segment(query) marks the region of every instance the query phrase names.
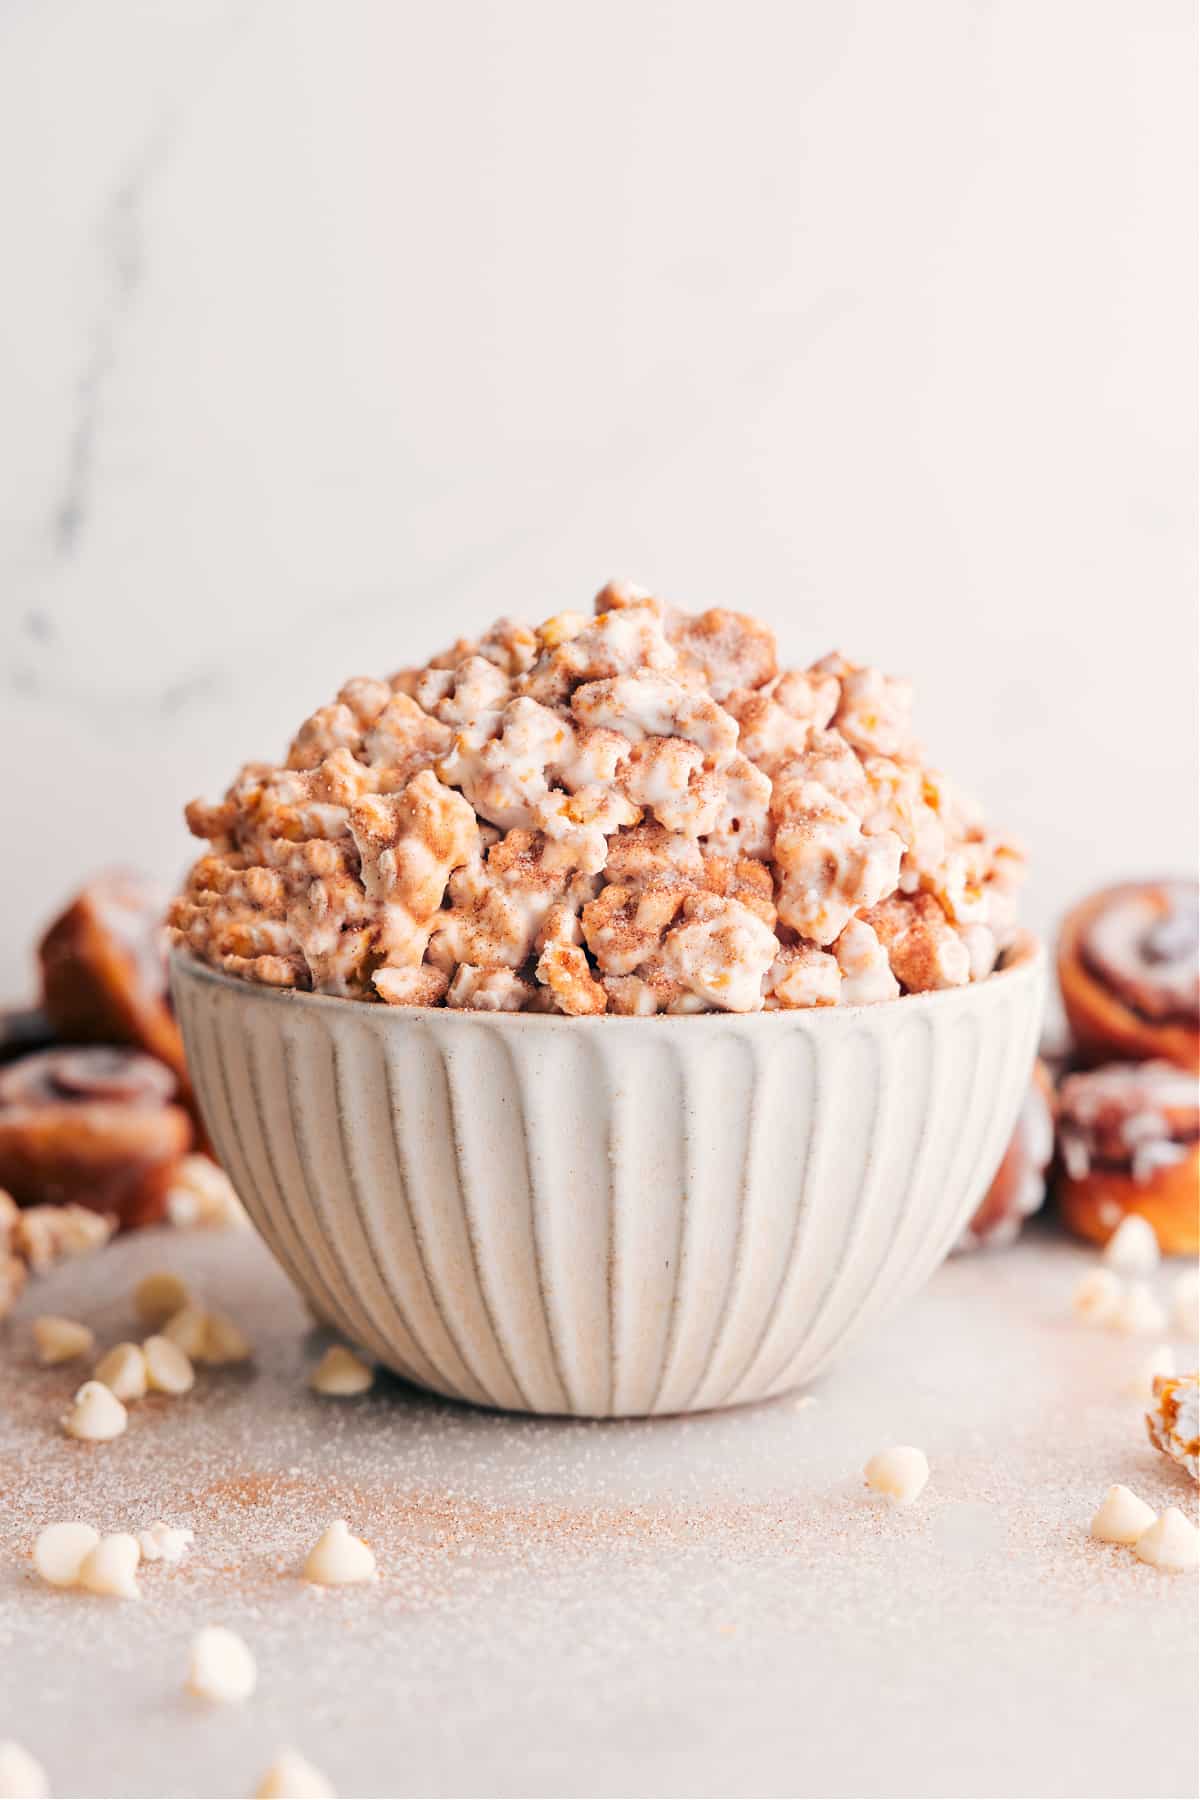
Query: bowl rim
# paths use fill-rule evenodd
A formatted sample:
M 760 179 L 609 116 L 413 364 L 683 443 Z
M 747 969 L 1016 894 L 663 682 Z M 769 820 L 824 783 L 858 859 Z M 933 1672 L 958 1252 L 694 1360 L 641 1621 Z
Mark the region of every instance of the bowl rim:
M 395 1005 L 253 982 L 212 967 L 181 947 L 172 947 L 168 959 L 172 979 L 193 980 L 242 996 L 244 1001 L 374 1020 L 454 1021 L 460 1025 L 482 1024 L 503 1030 L 530 1031 L 571 1027 L 596 1031 L 667 1026 L 670 1030 L 716 1030 L 734 1023 L 756 1029 L 778 1029 L 803 1023 L 809 1029 L 837 1028 L 834 1022 L 912 1016 L 918 1011 L 982 1003 L 984 996 L 1025 981 L 1037 984 L 1046 972 L 1047 952 L 1044 942 L 1030 932 L 1021 931 L 1001 963 L 986 979 L 961 986 L 899 996 L 892 1000 L 867 1004 L 778 1009 L 748 1013 L 725 1010 L 691 1014 L 658 1014 L 643 1016 L 611 1014 L 573 1016 L 556 1013 L 488 1011 L 440 1006 Z

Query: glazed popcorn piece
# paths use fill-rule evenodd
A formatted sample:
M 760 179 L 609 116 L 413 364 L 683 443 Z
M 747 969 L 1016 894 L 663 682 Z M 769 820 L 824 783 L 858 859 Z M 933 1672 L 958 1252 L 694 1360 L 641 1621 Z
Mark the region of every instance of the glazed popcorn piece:
M 1200 1481 L 1200 1375 L 1192 1373 L 1179 1377 L 1161 1374 L 1153 1381 L 1153 1404 L 1145 1416 L 1148 1435 L 1153 1446 L 1182 1466 L 1194 1481 Z
M 77 1584 L 83 1562 L 100 1541 L 100 1535 L 92 1525 L 77 1521 L 63 1521 L 45 1527 L 39 1534 L 33 1547 L 32 1560 L 36 1571 L 42 1580 L 55 1587 L 69 1588 Z
M 338 1520 L 330 1524 L 308 1553 L 303 1566 L 303 1577 L 311 1583 L 323 1586 L 351 1585 L 372 1581 L 376 1576 L 376 1561 L 373 1553 L 365 1542 L 352 1536 L 346 1521 Z
M 11 1739 L 0 1740 L 0 1800 L 46 1800 L 50 1793 L 48 1777 L 42 1766 L 23 1746 Z
M 925 1454 L 920 1449 L 910 1446 L 894 1446 L 877 1453 L 869 1460 L 864 1470 L 864 1477 L 869 1488 L 902 1505 L 912 1504 L 926 1487 L 929 1476 L 929 1465 Z
M 718 606 L 692 616 L 627 583 L 612 582 L 596 598 L 594 614 L 559 610 L 535 629 L 508 618 L 386 682 L 357 677 L 300 727 L 284 766 L 245 764 L 220 803 L 188 808 L 191 830 L 211 841 L 170 912 L 173 941 L 226 972 L 246 979 L 397 1005 L 588 1016 L 864 1004 L 987 978 L 1012 942 L 1020 857 L 925 759 L 911 729 L 909 684 L 834 653 L 805 669 L 780 670 L 773 633 L 744 611 Z
M 83 1384 L 76 1394 L 71 1407 L 62 1417 L 60 1422 L 65 1433 L 73 1438 L 93 1442 L 106 1442 L 115 1438 L 126 1430 L 128 1419 L 125 1405 L 99 1381 L 93 1380 Z
M 345 1397 L 359 1395 L 369 1390 L 374 1381 L 374 1371 L 344 1345 L 332 1345 L 324 1354 L 309 1378 L 309 1386 L 317 1393 L 328 1396 Z
M 715 895 L 697 894 L 684 900 L 680 921 L 663 939 L 660 967 L 667 980 L 712 1006 L 735 1012 L 750 1012 L 761 1008 L 763 979 L 775 958 L 779 941 L 759 916 L 736 899 L 722 899 Z
M 780 875 L 778 908 L 781 921 L 822 947 L 834 942 L 858 910 L 873 906 L 892 890 L 898 881 L 902 844 L 893 832 L 867 837 L 852 809 L 819 783 L 806 781 L 787 791 L 787 810 L 775 833 L 774 859 Z
M 1200 1534 L 1179 1509 L 1170 1507 L 1135 1541 L 1135 1554 L 1141 1561 L 1164 1571 L 1183 1572 L 1194 1570 L 1200 1563 Z
M 766 984 L 767 1004 L 785 1008 L 798 1008 L 836 1005 L 840 999 L 843 977 L 837 958 L 811 945 L 798 944 L 779 948 L 769 971 Z
M 185 1527 L 172 1527 L 161 1521 L 156 1521 L 136 1534 L 142 1560 L 149 1562 L 161 1560 L 175 1565 L 182 1560 L 194 1538 L 194 1531 Z
M 193 1639 L 186 1685 L 189 1692 L 202 1699 L 219 1704 L 237 1703 L 248 1699 L 256 1689 L 257 1669 L 254 1657 L 242 1638 L 232 1630 L 221 1626 L 209 1626 L 201 1630 Z
M 942 908 L 930 893 L 911 896 L 895 895 L 868 910 L 863 916 L 887 951 L 889 963 L 896 979 L 908 992 L 922 992 L 934 989 L 964 985 L 970 980 L 970 955 Z
M 297 1752 L 285 1748 L 278 1752 L 255 1791 L 256 1800 L 335 1800 L 335 1790 L 326 1777 Z
M 892 972 L 886 950 L 871 925 L 863 917 L 851 920 L 840 933 L 834 946 L 834 954 L 842 978 L 839 997 L 844 1004 L 853 1005 L 875 1004 L 899 996 L 899 985 Z
M 148 1386 L 148 1376 L 145 1356 L 140 1346 L 126 1341 L 115 1346 L 98 1361 L 93 1371 L 94 1378 L 105 1386 L 122 1402 L 136 1401 L 144 1397 Z
M 1132 1546 L 1155 1521 L 1154 1510 L 1124 1485 L 1115 1484 L 1110 1486 L 1099 1509 L 1091 1520 L 1089 1531 L 1092 1538 L 1102 1542 L 1127 1546 Z
M 122 1599 L 137 1599 L 141 1597 L 135 1576 L 141 1555 L 138 1540 L 129 1532 L 106 1535 L 86 1554 L 78 1570 L 77 1585 L 93 1594 Z
M 52 1366 L 87 1355 L 95 1345 L 94 1333 L 87 1327 L 77 1321 L 54 1315 L 41 1315 L 33 1321 L 32 1330 L 38 1361 L 42 1366 Z

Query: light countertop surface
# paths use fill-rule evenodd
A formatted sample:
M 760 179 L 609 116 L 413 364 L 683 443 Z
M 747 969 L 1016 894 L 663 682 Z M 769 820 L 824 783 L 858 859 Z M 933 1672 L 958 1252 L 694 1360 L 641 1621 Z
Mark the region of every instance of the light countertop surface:
M 728 1414 L 652 1422 L 591 1423 L 485 1414 L 429 1399 L 384 1378 L 361 1400 L 317 1399 L 303 1384 L 323 1339 L 251 1233 L 191 1234 L 161 1229 L 41 1279 L 0 1334 L 0 1735 L 19 1738 L 45 1762 L 55 1795 L 249 1795 L 280 1744 L 292 1744 L 326 1772 L 341 1795 L 1184 1795 L 1196 1792 L 1197 1586 L 1087 1538 L 1088 1518 L 1112 1481 L 1195 1514 L 1195 1489 L 1150 1447 L 1125 1379 L 1147 1345 L 1076 1324 L 1068 1295 L 1092 1257 L 1039 1229 L 1013 1251 L 951 1261 L 923 1295 L 805 1394 Z M 134 1405 L 126 1435 L 105 1446 L 68 1441 L 55 1422 L 84 1370 L 34 1366 L 28 1320 L 42 1310 L 85 1318 L 103 1346 L 137 1331 L 128 1294 L 139 1274 L 169 1266 L 240 1319 L 257 1345 L 252 1367 L 201 1373 L 192 1395 Z M 196 1532 L 185 1563 L 143 1566 L 139 1604 L 45 1588 L 28 1562 L 37 1529 L 67 1516 L 113 1531 L 163 1519 Z M 259 1691 L 243 1706 L 212 1708 L 184 1694 L 189 1638 L 208 1622 L 235 1627 L 258 1657 Z M 367 1590 L 318 1591 L 296 1573 L 309 1543 L 338 1516 L 375 1547 L 380 1579 Z M 898 1510 L 867 1495 L 859 1471 L 872 1451 L 897 1440 L 925 1448 L 933 1476 L 916 1506 Z

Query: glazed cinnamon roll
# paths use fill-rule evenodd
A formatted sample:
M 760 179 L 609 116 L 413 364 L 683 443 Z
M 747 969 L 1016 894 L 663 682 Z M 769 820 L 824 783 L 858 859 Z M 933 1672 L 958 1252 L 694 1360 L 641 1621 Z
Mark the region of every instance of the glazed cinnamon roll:
M 191 1100 L 182 1041 L 169 1001 L 165 955 L 164 897 L 140 876 L 114 871 L 88 884 L 50 927 L 39 945 L 44 1009 L 60 1038 L 67 1042 L 126 1045 L 156 1058 L 172 1072 L 186 1104 Z
M 1171 880 L 1112 887 L 1090 897 L 1068 915 L 1059 940 L 1059 974 L 1064 1003 L 1080 1057 L 1086 1062 L 1163 1058 L 1195 1073 L 1200 1067 L 1200 890 L 1194 882 Z
M 1048 1170 L 1054 1154 L 1054 1089 L 1046 1066 L 1038 1060 L 1025 1101 L 1007 1149 L 986 1196 L 955 1247 L 959 1252 L 982 1247 L 999 1247 L 1015 1240 L 1025 1220 L 1039 1210 L 1046 1199 Z
M 171 1070 L 146 1055 L 122 1049 L 89 1047 L 42 1051 L 0 1069 L 0 1185 L 22 1206 L 75 1203 L 115 1216 L 122 1226 L 140 1225 L 162 1216 L 166 1193 L 180 1159 L 192 1144 L 192 1128 L 188 1115 L 174 1100 L 177 1084 Z
M 1112 1064 L 1066 1077 L 1058 1094 L 1058 1142 L 1061 1164 L 1058 1199 L 1064 1221 L 1075 1234 L 1094 1242 L 1105 1243 L 1127 1215 L 1136 1213 L 1152 1224 L 1164 1254 L 1194 1254 L 1200 1246 L 1200 1089 L 1194 1076 L 1164 1061 L 1136 1064 Z

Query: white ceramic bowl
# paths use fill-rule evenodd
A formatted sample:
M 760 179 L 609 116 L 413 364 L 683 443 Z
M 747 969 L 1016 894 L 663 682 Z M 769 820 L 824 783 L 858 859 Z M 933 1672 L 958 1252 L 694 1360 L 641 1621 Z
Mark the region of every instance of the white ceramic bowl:
M 762 1399 L 808 1380 L 854 1336 L 928 1279 L 978 1204 L 1003 1153 L 1029 1079 L 1041 1012 L 1044 956 L 1031 946 L 1006 969 L 978 985 L 866 1007 L 690 1017 L 576 1019 L 390 1007 L 251 986 L 176 954 L 171 979 L 193 1077 L 212 1139 L 259 1231 L 318 1313 L 408 1381 L 465 1401 L 532 1412 L 602 1417 L 678 1413 Z

